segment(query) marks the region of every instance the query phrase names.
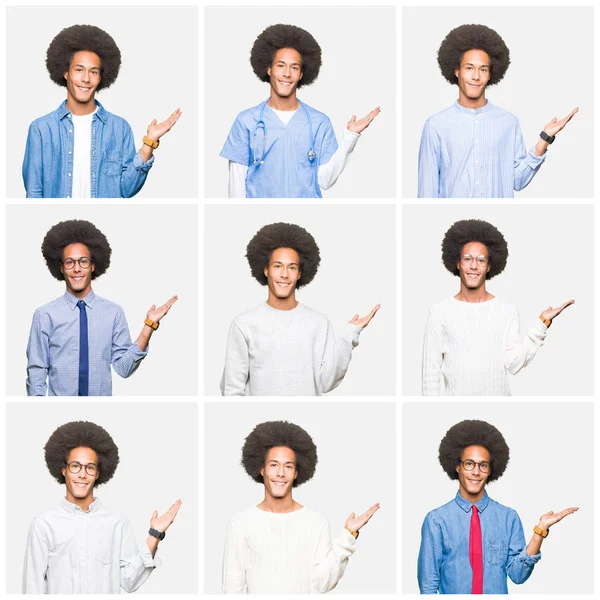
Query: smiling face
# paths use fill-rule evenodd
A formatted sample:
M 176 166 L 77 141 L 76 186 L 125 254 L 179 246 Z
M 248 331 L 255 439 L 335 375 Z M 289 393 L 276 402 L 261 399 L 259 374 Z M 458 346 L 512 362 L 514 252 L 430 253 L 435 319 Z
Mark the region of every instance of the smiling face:
M 459 102 L 461 101 L 479 106 L 485 105 L 485 89 L 490 79 L 490 61 L 489 56 L 485 51 L 475 49 L 468 51 L 463 54 L 459 68 L 455 70 L 455 75 L 458 79 L 459 95 Z
M 261 475 L 263 478 L 266 496 L 273 498 L 280 499 L 291 496 L 293 483 L 298 475 L 295 453 L 289 448 L 281 446 L 272 448 L 268 451 L 265 462 L 265 466 L 261 470 Z
M 269 76 L 272 93 L 281 98 L 287 98 L 291 96 L 295 96 L 298 83 L 303 78 L 302 63 L 302 58 L 297 50 L 290 48 L 281 48 L 275 54 L 271 66 L 266 69 Z
M 96 452 L 90 448 L 84 447 L 78 447 L 71 450 L 67 458 L 67 464 L 78 463 L 81 467 L 78 473 L 73 473 L 66 465 L 62 469 L 62 473 L 65 478 L 66 492 L 66 499 L 72 503 L 87 508 L 93 500 L 93 488 L 99 476 L 98 464 L 98 460 Z M 86 465 L 95 465 L 95 475 L 90 475 L 85 468 Z
M 491 472 L 490 463 L 490 454 L 488 450 L 481 446 L 474 445 L 468 447 L 463 450 L 461 458 L 461 463 L 455 468 L 458 474 L 459 484 L 459 490 L 462 497 L 473 503 L 477 502 L 484 496 L 484 487 Z M 471 461 L 476 463 L 471 471 L 465 468 L 465 461 Z M 487 463 L 488 467 L 487 474 L 482 471 L 479 463 Z
M 96 53 L 87 51 L 80 51 L 73 54 L 69 70 L 63 74 L 67 83 L 67 91 L 68 103 L 89 106 L 94 106 L 94 96 L 97 88 L 101 81 L 101 62 L 100 58 Z
M 91 260 L 91 254 L 87 246 L 79 243 L 75 243 L 67 246 L 63 249 L 61 271 L 64 277 L 68 291 L 75 297 L 81 299 L 85 298 L 91 290 L 91 278 L 95 268 L 93 262 L 86 268 L 82 268 L 79 262 L 75 262 L 71 269 L 67 269 L 65 265 L 65 260 L 70 259 L 79 261 L 82 258 L 87 258 Z
M 489 260 L 488 251 L 486 246 L 478 242 L 469 242 L 463 246 L 460 259 L 457 264 L 459 275 L 461 282 L 461 286 L 470 290 L 478 289 L 485 286 L 486 277 L 491 267 Z
M 299 255 L 296 251 L 290 248 L 278 248 L 272 252 L 268 267 L 264 267 L 264 273 L 267 278 L 267 283 L 269 291 L 269 298 L 277 299 L 281 301 L 289 299 L 295 299 L 295 291 L 297 283 L 301 276 Z

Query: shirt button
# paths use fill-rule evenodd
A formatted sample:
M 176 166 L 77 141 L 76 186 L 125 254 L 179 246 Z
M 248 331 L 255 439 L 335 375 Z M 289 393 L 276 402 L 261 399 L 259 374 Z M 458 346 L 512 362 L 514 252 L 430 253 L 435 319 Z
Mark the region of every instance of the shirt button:
M 72 131 L 73 130 L 69 129 L 69 133 L 72 133 Z
M 73 153 L 70 151 L 68 151 L 68 154 L 70 155 Z
M 68 176 L 70 177 L 73 175 L 70 173 L 68 173 Z
M 95 173 L 92 173 L 92 178 L 95 178 Z
M 94 149 L 93 151 L 92 149 L 92 155 L 95 155 L 96 154 Z

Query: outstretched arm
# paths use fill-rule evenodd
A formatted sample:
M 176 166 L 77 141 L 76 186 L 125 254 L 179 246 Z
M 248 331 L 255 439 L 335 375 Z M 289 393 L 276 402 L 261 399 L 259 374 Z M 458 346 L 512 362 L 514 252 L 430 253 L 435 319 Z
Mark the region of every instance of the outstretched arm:
M 180 109 L 178 108 L 164 121 L 159 124 L 155 118 L 148 126 L 146 136 L 152 141 L 157 142 L 172 128 L 179 119 L 182 113 Z M 144 162 L 148 162 L 154 151 L 154 148 L 150 145 L 144 143 L 139 152 Z
M 167 314 L 173 304 L 177 301 L 178 297 L 177 294 L 169 299 L 166 303 L 161 306 L 152 305 L 148 311 L 146 317 L 149 320 L 155 323 L 159 323 L 162 318 Z M 136 342 L 141 351 L 145 351 L 151 337 L 155 330 L 151 325 L 144 324 L 143 328 L 138 337 Z
M 150 522 L 150 528 L 154 529 L 162 533 L 166 531 L 173 522 L 180 508 L 182 503 L 181 499 L 178 499 L 163 515 L 159 516 L 156 510 L 153 513 Z M 154 558 L 160 540 L 156 537 L 149 534 L 146 541 L 146 545 Z
M 330 323 L 328 321 L 324 350 L 321 360 L 319 393 L 324 394 L 334 389 L 341 383 L 348 369 L 352 351 L 359 343 L 358 339 L 360 334 L 379 310 L 381 304 L 377 304 L 370 313 L 361 318 L 356 313 L 348 323 L 341 337 L 337 337 Z
M 380 107 L 378 106 L 369 113 L 369 114 L 362 118 L 357 120 L 356 115 L 352 115 L 347 125 L 347 129 L 352 132 L 358 134 L 362 133 L 365 129 L 369 127 L 373 120 L 378 116 L 381 111 Z
M 577 106 L 565 117 L 559 120 L 555 116 L 543 129 L 547 136 L 552 137 L 556 136 L 567 124 L 579 110 Z M 544 140 L 540 137 L 540 138 L 536 145 L 535 152 L 537 156 L 542 156 L 546 151 L 549 145 L 549 142 Z

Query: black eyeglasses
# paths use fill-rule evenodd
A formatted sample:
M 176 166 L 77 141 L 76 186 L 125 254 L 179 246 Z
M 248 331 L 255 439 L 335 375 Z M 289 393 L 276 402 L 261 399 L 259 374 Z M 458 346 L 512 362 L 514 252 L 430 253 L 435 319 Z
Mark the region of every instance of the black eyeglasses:
M 73 269 L 76 263 L 80 266 L 80 268 L 85 270 L 89 269 L 93 261 L 90 257 L 83 257 L 76 259 L 68 258 L 60 261 L 62 265 L 63 265 L 65 269 L 69 270 Z
M 67 463 L 68 470 L 72 473 L 75 474 L 79 473 L 83 466 L 87 474 L 91 476 L 95 476 L 98 472 L 98 467 L 95 463 L 90 463 L 83 465 L 77 461 L 74 461 Z
M 475 467 L 477 465 L 482 473 L 488 473 L 490 468 L 490 463 L 486 461 L 477 462 L 469 459 L 463 461 L 459 461 L 463 467 L 467 471 L 472 471 Z

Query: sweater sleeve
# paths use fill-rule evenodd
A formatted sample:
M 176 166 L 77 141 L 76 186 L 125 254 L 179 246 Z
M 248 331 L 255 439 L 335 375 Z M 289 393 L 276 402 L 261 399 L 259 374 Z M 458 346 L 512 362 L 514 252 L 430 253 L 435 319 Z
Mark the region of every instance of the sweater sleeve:
M 313 590 L 318 593 L 326 593 L 335 588 L 342 577 L 350 556 L 354 553 L 356 546 L 356 539 L 344 528 L 338 538 L 331 540 L 329 525 L 328 522 L 321 531 L 319 538 L 316 561 L 313 567 L 311 577 Z
M 248 343 L 244 335 L 234 320 L 230 328 L 226 350 L 225 365 L 221 381 L 221 392 L 223 396 L 244 396 L 246 386 L 249 376 L 249 356 Z
M 351 324 L 347 324 L 341 337 L 337 336 L 330 322 L 327 320 L 327 329 L 324 350 L 319 371 L 319 394 L 324 394 L 338 387 L 342 381 L 347 371 L 351 358 L 353 348 L 357 346 L 359 342 L 359 338 L 362 328 Z
M 427 320 L 424 339 L 422 365 L 422 392 L 424 396 L 441 396 L 441 370 L 443 358 L 443 325 L 440 316 L 432 309 L 430 309 Z
M 519 318 L 518 311 L 515 309 L 510 321 L 508 339 L 508 343 L 505 356 L 505 367 L 511 374 L 515 375 L 532 361 L 540 347 L 544 344 L 548 328 L 539 318 L 521 342 L 519 335 Z
M 22 594 L 47 594 L 46 575 L 48 569 L 49 555 L 49 545 L 46 533 L 42 524 L 38 519 L 34 519 L 30 527 L 27 537 L 23 571 L 22 590 Z
M 222 580 L 222 589 L 223 593 L 246 593 L 246 582 L 245 571 L 247 544 L 245 538 L 237 525 L 231 520 L 228 526 L 223 559 Z

